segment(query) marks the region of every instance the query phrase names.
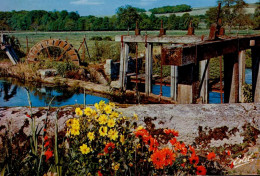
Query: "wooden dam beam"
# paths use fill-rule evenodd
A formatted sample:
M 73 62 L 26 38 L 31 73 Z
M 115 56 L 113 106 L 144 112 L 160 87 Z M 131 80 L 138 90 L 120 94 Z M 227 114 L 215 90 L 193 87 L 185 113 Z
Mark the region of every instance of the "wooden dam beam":
M 258 46 L 253 46 L 251 50 L 252 54 L 252 84 L 253 100 L 255 103 L 259 103 L 260 101 L 260 47 Z
M 245 56 L 245 52 L 247 51 L 243 50 L 239 52 L 238 59 L 239 75 L 239 102 L 242 102 L 243 92 L 243 86 L 245 83 L 245 58 L 246 60 Z
M 130 43 L 167 43 L 172 43 L 185 44 L 196 43 L 201 42 L 201 36 L 168 36 L 164 35 L 159 37 L 160 36 L 149 36 L 148 34 L 146 38 L 146 36 L 138 35 L 121 36 L 117 35 L 119 36 L 115 36 L 115 41 L 119 41 L 118 42 L 122 41 Z
M 245 36 L 234 38 L 220 40 L 214 41 L 207 41 L 194 44 L 182 45 L 184 46 L 176 47 L 170 47 L 163 49 L 166 51 L 172 51 L 170 52 L 166 52 L 163 63 L 166 65 L 170 65 L 181 66 L 190 64 L 195 63 L 197 63 L 197 61 L 206 60 L 219 56 L 220 56 L 236 52 L 243 50 L 249 49 L 251 48 L 250 43 L 251 39 L 255 41 L 255 47 L 260 47 L 260 35 L 256 35 L 258 36 Z M 193 57 L 196 56 L 198 57 Z
M 151 43 L 147 43 L 145 54 L 145 92 L 148 96 L 152 91 L 152 70 L 153 66 L 152 68 L 153 62 L 153 44 Z

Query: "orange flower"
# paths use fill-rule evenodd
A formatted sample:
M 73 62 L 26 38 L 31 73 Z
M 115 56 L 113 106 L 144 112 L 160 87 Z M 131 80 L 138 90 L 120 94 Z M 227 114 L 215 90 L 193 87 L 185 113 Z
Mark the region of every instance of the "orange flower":
M 29 118 L 30 118 L 32 117 L 28 114 L 25 115 Z
M 44 132 L 46 132 L 47 131 L 44 127 Z
M 142 137 L 143 142 L 146 144 L 148 144 L 148 140 L 149 141 L 151 137 L 149 133 L 146 131 L 148 130 L 142 129 L 135 132 L 136 137 Z
M 151 159 L 153 163 L 153 165 L 154 165 L 156 169 L 163 169 L 165 162 L 165 158 L 163 152 L 160 150 L 155 151 L 151 156 Z
M 178 141 L 177 140 L 176 138 L 172 138 L 170 141 L 171 144 L 174 145 L 176 145 L 174 144 Z
M 193 155 L 189 158 L 190 164 L 192 164 L 197 165 L 199 161 L 199 157 L 197 155 Z
M 228 157 L 229 156 L 231 155 L 231 151 L 229 149 L 227 152 Z
M 46 162 L 50 159 L 48 158 L 51 158 L 53 155 L 53 153 L 49 148 L 46 152 L 45 150 Z
M 216 156 L 214 152 L 212 152 L 207 155 L 207 159 L 210 160 L 214 159 Z
M 207 170 L 206 169 L 204 166 L 198 166 L 197 169 L 196 174 L 199 175 L 206 175 Z
M 172 165 L 174 160 L 175 160 L 175 156 L 176 156 L 173 152 L 173 151 L 168 148 L 164 148 L 163 150 L 162 148 L 162 153 L 163 153 L 165 157 L 165 161 L 164 165 L 166 166 L 170 165 L 171 166 Z
M 187 153 L 187 149 L 184 143 L 176 142 L 174 146 L 175 146 L 174 150 L 175 148 L 175 151 L 179 151 L 181 154 L 186 155 Z
M 111 142 L 107 144 L 106 145 L 104 151 L 106 153 L 112 153 L 114 151 L 115 145 L 115 144 Z
M 175 138 L 176 137 L 179 135 L 178 131 L 176 131 L 172 129 L 164 129 L 164 133 L 170 135 L 168 134 L 172 134 Z
M 156 151 L 158 146 L 159 146 L 159 144 L 157 140 L 151 137 L 150 140 L 150 146 L 149 151 Z

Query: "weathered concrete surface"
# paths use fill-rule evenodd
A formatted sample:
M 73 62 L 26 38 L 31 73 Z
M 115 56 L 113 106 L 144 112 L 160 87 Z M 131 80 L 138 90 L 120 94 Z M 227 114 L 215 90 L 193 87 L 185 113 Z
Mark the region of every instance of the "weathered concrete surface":
M 170 105 L 138 105 L 117 109 L 127 116 L 132 116 L 135 112 L 139 117 L 139 124 L 144 126 L 144 118 L 149 117 L 155 119 L 153 122 L 156 128 L 173 128 L 179 131 L 179 139 L 190 144 L 203 134 L 206 138 L 208 133 L 214 136 L 210 139 L 209 146 L 221 146 L 225 144 L 238 144 L 243 143 L 244 137 L 240 134 L 244 134 L 244 130 L 243 126 L 248 123 L 260 131 L 260 104 L 229 104 L 213 105 L 215 104 L 207 105 Z M 0 134 L 4 134 L 6 128 L 10 123 L 9 127 L 13 134 L 19 131 L 23 127 L 23 132 L 28 136 L 30 132 L 29 126 L 24 126 L 24 123 L 25 119 L 31 120 L 26 115 L 30 110 L 26 107 L 15 107 L 13 108 L 0 108 Z M 59 117 L 59 129 L 62 130 L 65 125 L 65 121 L 69 118 L 73 117 L 74 107 L 64 107 L 60 108 Z M 33 108 L 33 113 L 35 113 L 37 117 L 37 123 L 41 126 L 43 125 L 43 121 L 46 115 L 46 108 Z M 56 111 L 56 108 L 52 108 L 48 117 L 50 121 L 48 125 L 48 133 L 53 134 Z M 258 136 L 257 142 L 260 147 L 260 136 Z
M 226 133 L 233 131 L 231 130 L 237 131 L 232 134 L 225 134 L 228 136 L 220 138 L 223 140 L 218 139 L 216 136 L 223 136 L 223 134 L 216 134 L 211 140 L 210 145 L 215 146 L 220 146 L 225 143 L 230 144 L 238 144 L 243 143 L 244 137 L 240 135 L 244 132 L 243 126 L 247 123 L 249 123 L 257 129 L 260 130 L 260 104 L 221 104 L 217 105 L 213 104 L 201 105 L 190 105 L 150 105 L 134 106 L 124 109 L 120 109 L 124 114 L 129 115 L 133 114 L 134 112 L 138 115 L 140 120 L 139 123 L 144 124 L 142 120 L 146 117 L 155 118 L 157 119 L 153 121 L 157 128 L 174 128 L 179 131 L 180 137 L 178 138 L 186 142 L 191 143 L 199 136 L 199 127 L 201 126 L 202 131 L 206 133 L 211 130 L 217 132 L 224 133 L 224 131 L 219 127 L 227 127 Z M 260 137 L 258 136 L 258 142 Z

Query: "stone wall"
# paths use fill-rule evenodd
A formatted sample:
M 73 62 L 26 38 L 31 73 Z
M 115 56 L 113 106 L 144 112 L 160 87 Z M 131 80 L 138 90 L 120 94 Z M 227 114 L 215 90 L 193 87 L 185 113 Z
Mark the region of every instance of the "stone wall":
M 206 144 L 210 146 L 221 146 L 225 144 L 240 144 L 244 142 L 248 124 L 254 131 L 248 135 L 254 135 L 255 141 L 259 146 L 260 138 L 259 134 L 260 126 L 260 104 L 221 104 L 217 105 L 213 104 L 201 105 L 172 105 L 136 105 L 125 108 L 119 108 L 119 111 L 123 112 L 124 115 L 131 116 L 135 113 L 139 116 L 139 125 L 145 125 L 145 122 L 150 121 L 155 124 L 155 128 L 173 128 L 179 131 L 179 139 L 187 143 L 192 144 L 193 142 Z M 30 120 L 25 113 L 29 113 L 29 109 L 25 107 L 15 107 L 13 108 L 0 108 L 0 134 L 4 134 L 9 123 L 9 129 L 11 129 L 12 133 L 15 133 L 22 129 L 22 133 L 29 136 L 29 125 L 24 122 Z M 59 117 L 59 129 L 62 130 L 65 125 L 65 121 L 69 118 L 73 117 L 74 107 L 64 107 L 60 108 Z M 33 111 L 38 117 L 37 121 L 42 127 L 43 121 L 46 115 L 46 108 L 34 108 Z M 50 122 L 48 125 L 48 130 L 50 136 L 54 129 L 55 116 L 56 112 L 56 108 L 52 108 L 49 115 Z

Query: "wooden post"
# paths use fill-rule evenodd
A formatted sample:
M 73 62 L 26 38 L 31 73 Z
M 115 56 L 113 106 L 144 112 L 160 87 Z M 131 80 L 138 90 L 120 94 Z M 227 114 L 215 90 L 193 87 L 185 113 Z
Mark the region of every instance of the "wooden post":
M 153 44 L 151 43 L 147 43 L 145 57 L 145 92 L 148 96 L 151 93 L 152 89 L 152 69 L 153 53 Z
M 202 97 L 202 103 L 208 103 L 209 101 L 209 90 L 208 86 L 209 74 L 209 69 L 208 69 L 209 67 L 206 68 L 207 62 L 207 60 L 202 60 L 204 61 L 200 61 L 200 81 L 202 81 L 202 84 L 200 92 L 200 97 Z M 205 75 L 203 80 L 203 75 L 205 71 Z
M 126 89 L 126 77 L 127 67 L 128 61 L 129 47 L 128 43 L 123 43 L 121 46 L 120 63 L 120 73 L 119 77 L 120 87 L 124 92 Z
M 178 84 L 177 86 L 178 82 L 178 67 L 176 66 L 171 66 L 171 98 L 176 101 L 177 101 L 177 88 Z
M 239 88 L 238 83 L 239 85 L 238 79 L 239 81 L 238 66 L 238 55 L 236 52 L 230 54 L 224 55 L 224 102 L 227 103 L 237 103 L 239 99 L 238 98 L 239 92 Z
M 198 78 L 199 66 L 198 64 L 191 64 L 187 65 L 178 67 L 178 103 L 183 104 L 187 104 L 195 102 L 198 97 L 199 82 Z
M 253 46 L 251 50 L 252 52 L 252 86 L 253 96 L 253 100 L 255 103 L 259 103 L 260 101 L 260 67 L 260 51 L 259 53 L 260 47 Z
M 238 58 L 239 72 L 239 102 L 242 102 L 243 92 L 242 88 L 243 88 L 244 83 L 245 85 L 245 50 L 241 51 L 240 50 Z

